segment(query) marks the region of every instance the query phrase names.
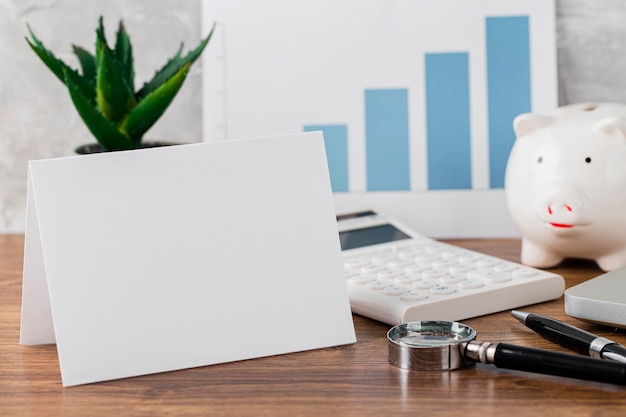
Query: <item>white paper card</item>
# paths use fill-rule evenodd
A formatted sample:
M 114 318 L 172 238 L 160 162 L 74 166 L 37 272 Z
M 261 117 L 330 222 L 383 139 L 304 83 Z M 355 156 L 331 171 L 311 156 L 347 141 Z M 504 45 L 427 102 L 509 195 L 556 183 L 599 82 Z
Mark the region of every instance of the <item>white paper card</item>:
M 21 340 L 22 344 L 57 343 L 63 385 L 67 386 L 352 343 L 356 341 L 346 288 L 322 134 L 313 133 L 199 144 L 34 161 L 29 166 L 28 220 L 26 233 Z

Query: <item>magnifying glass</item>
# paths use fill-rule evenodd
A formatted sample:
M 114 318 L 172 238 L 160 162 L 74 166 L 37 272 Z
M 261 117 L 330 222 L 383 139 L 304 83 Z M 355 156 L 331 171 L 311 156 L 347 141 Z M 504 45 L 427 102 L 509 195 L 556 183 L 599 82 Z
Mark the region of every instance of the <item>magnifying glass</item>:
M 455 370 L 477 363 L 493 364 L 500 368 L 567 377 L 615 384 L 626 385 L 626 364 L 577 355 L 519 346 L 503 343 L 484 342 L 475 340 L 476 332 L 473 328 L 458 322 L 444 321 L 415 321 L 395 326 L 387 332 L 389 359 L 390 363 L 401 368 L 412 370 Z

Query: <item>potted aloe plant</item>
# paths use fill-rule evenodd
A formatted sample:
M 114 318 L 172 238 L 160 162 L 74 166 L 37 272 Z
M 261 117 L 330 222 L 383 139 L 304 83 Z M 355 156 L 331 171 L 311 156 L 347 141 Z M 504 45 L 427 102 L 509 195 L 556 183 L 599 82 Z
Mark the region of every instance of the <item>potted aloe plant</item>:
M 26 39 L 32 49 L 61 82 L 65 84 L 75 107 L 82 119 L 97 141 L 97 144 L 83 146 L 77 149 L 77 153 L 86 153 L 133 149 L 160 145 L 153 143 L 143 143 L 143 136 L 163 114 L 181 88 L 191 66 L 201 54 L 211 38 L 214 28 L 198 46 L 183 56 L 182 45 L 175 55 L 161 68 L 157 70 L 152 79 L 144 84 L 141 88 L 135 90 L 133 52 L 130 38 L 121 21 L 118 29 L 114 48 L 109 47 L 105 35 L 102 16 L 97 26 L 95 55 L 78 46 L 73 46 L 73 51 L 80 63 L 81 73 L 67 65 L 46 48 L 29 27 L 30 39 Z

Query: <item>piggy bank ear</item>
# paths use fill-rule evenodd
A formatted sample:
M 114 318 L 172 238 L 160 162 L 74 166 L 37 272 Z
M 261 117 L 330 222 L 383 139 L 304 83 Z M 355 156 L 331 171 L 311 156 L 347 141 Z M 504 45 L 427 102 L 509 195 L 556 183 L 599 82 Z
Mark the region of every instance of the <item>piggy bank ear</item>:
M 531 133 L 536 130 L 544 128 L 554 123 L 556 119 L 555 117 L 534 114 L 528 113 L 518 115 L 514 120 L 513 125 L 517 138 L 525 136 Z
M 594 126 L 594 130 L 604 133 L 608 135 L 618 137 L 622 139 L 626 139 L 626 121 L 624 118 L 617 116 L 613 116 L 601 120 L 597 122 Z

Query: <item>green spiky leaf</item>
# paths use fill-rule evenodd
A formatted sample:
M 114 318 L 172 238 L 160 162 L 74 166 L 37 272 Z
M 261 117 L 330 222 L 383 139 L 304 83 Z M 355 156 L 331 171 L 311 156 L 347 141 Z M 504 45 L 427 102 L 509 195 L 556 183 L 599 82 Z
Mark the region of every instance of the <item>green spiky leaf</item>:
M 75 75 L 75 82 L 77 86 L 84 93 L 87 100 L 91 103 L 95 103 L 95 92 L 90 82 L 86 79 L 82 77 L 73 69 L 59 59 L 42 44 L 29 27 L 28 28 L 32 41 L 26 38 L 26 40 L 31 48 L 42 61 L 61 82 L 65 84 L 65 72 L 71 73 Z
M 53 73 L 61 82 L 65 82 L 63 68 L 71 68 L 62 61 L 54 56 L 54 54 L 44 47 L 44 46 L 41 42 L 35 35 L 28 25 L 28 29 L 31 39 L 26 38 L 26 40 L 30 46 L 32 50 L 36 53 L 43 62 Z
M 93 54 L 92 54 L 83 48 L 75 45 L 72 46 L 74 53 L 77 57 L 81 66 L 82 72 L 83 77 L 88 81 L 95 84 L 96 76 L 96 60 Z
M 181 56 L 184 45 L 181 42 L 181 44 L 175 55 L 160 69 L 156 72 L 152 79 L 144 84 L 141 89 L 137 92 L 136 96 L 139 100 L 144 97 L 154 90 L 161 84 L 175 73 L 179 68 L 178 64 L 181 60 Z
M 77 83 L 77 75 L 67 70 L 65 72 L 66 84 L 75 107 L 84 122 L 93 135 L 104 148 L 108 150 L 118 150 L 135 148 L 138 144 L 118 131 L 116 127 L 103 117 L 96 107 L 83 95 Z
M 96 65 L 97 67 L 101 60 L 102 52 L 107 45 L 106 37 L 103 25 L 103 18 L 101 15 L 98 20 L 98 25 L 96 29 L 95 55 Z
M 122 21 L 120 21 L 116 37 L 115 54 L 121 65 L 126 82 L 131 90 L 134 91 L 134 67 L 132 45 L 129 36 L 126 31 Z
M 96 82 L 97 88 L 97 94 L 96 98 L 98 107 L 106 119 L 115 124 L 119 123 L 134 106 L 136 102 L 133 92 L 126 81 L 124 71 L 113 51 L 109 48 L 104 39 L 101 39 L 98 45 L 98 62 Z
M 141 138 L 146 131 L 159 119 L 171 103 L 183 84 L 188 73 L 191 63 L 189 62 L 183 66 L 169 79 L 139 102 L 135 108 L 130 112 L 127 118 L 121 127 L 123 131 L 133 138 Z
M 141 89 L 137 93 L 137 98 L 140 99 L 146 96 L 158 88 L 175 74 L 180 68 L 188 63 L 193 63 L 199 57 L 210 40 L 215 29 L 215 24 L 207 36 L 193 51 L 192 49 L 185 57 L 181 57 L 183 44 L 179 49 L 175 55 L 159 70 L 155 74 L 152 79 L 143 85 Z

